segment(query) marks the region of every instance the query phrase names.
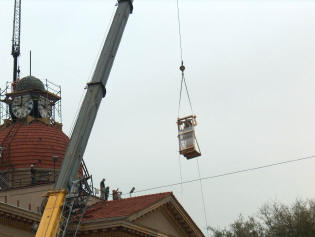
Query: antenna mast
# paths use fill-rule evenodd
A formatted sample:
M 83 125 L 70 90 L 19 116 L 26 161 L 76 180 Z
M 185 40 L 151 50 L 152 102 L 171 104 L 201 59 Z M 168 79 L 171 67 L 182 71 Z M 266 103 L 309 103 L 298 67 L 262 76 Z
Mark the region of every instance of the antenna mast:
M 20 55 L 20 36 L 21 16 L 21 0 L 15 0 L 14 11 L 13 31 L 12 42 L 12 50 L 11 55 L 12 55 L 14 59 L 13 72 L 13 82 L 16 82 L 18 73 L 18 69 L 17 62 L 18 58 Z

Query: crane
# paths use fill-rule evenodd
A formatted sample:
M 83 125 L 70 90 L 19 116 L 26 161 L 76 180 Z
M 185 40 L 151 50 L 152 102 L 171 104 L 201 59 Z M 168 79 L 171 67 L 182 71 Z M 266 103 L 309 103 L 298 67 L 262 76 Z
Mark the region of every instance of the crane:
M 14 59 L 13 70 L 13 82 L 16 82 L 19 71 L 18 66 L 18 58 L 20 55 L 20 42 L 21 22 L 21 0 L 15 0 L 14 11 L 13 31 L 12 42 L 12 46 L 11 55 L 12 55 Z
M 48 199 L 36 235 L 38 237 L 67 236 L 70 221 L 74 215 L 78 217 L 78 210 L 81 217 L 76 220 L 76 226 L 72 233 L 73 237 L 76 235 L 80 222 L 85 210 L 90 190 L 87 181 L 90 177 L 77 178 L 85 149 L 101 102 L 102 98 L 106 96 L 106 84 L 128 19 L 133 10 L 133 0 L 118 0 L 118 6 L 109 31 L 97 63 L 92 79 L 87 85 L 87 90 L 79 112 L 71 138 L 67 148 L 60 172 L 54 190 L 47 193 Z

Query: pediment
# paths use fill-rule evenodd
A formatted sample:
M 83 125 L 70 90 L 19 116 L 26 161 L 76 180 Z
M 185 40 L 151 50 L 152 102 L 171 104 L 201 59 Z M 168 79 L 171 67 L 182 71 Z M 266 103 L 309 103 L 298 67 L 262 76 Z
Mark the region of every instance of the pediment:
M 183 237 L 187 236 L 184 229 L 181 227 L 180 223 L 177 223 L 175 218 L 167 211 L 165 207 L 162 207 L 157 209 L 138 219 L 134 221 L 134 224 L 148 228 L 165 235 L 175 237 Z
M 133 214 L 127 218 L 127 220 L 137 225 L 149 228 L 159 232 L 168 236 L 176 237 L 179 236 L 184 237 L 188 236 L 193 237 L 204 237 L 204 235 L 185 210 L 173 195 L 170 195 L 151 206 L 147 208 Z

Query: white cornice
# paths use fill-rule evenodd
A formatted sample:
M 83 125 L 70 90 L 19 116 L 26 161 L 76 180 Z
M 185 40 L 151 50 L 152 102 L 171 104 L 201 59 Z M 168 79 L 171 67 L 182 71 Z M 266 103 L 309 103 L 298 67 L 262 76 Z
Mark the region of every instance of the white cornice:
M 7 214 L 13 217 L 18 217 L 24 219 L 25 221 L 32 222 L 39 222 L 41 217 L 41 215 L 27 210 L 10 205 L 2 202 L 0 202 L 0 212 Z

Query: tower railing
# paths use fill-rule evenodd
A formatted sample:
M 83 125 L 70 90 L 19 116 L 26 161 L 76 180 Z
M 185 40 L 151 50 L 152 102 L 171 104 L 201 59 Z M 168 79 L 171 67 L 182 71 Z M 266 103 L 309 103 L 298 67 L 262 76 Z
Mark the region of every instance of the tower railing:
M 52 116 L 53 120 L 57 122 L 62 123 L 62 105 L 61 100 L 60 98 L 55 104 L 52 111 Z M 52 93 L 60 97 L 61 98 L 61 86 L 56 84 L 52 82 L 47 79 L 45 79 L 45 86 L 47 91 Z

